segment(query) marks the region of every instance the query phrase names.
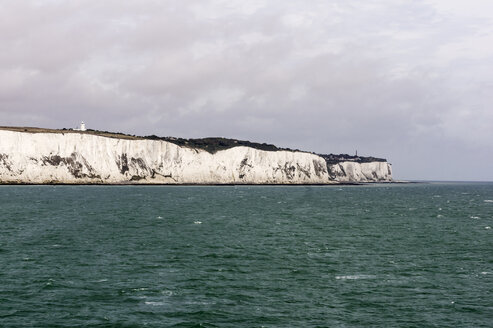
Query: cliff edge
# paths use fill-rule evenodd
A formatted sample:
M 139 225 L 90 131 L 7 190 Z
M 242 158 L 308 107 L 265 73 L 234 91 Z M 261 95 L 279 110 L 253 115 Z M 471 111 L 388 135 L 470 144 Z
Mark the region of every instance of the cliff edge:
M 95 132 L 78 132 L 74 131 L 14 128 L 0 128 L 0 184 L 7 184 L 328 184 L 344 182 L 387 182 L 392 181 L 391 165 L 384 160 L 361 162 L 346 158 L 339 161 L 328 160 L 322 155 L 290 150 L 272 149 L 271 145 L 240 142 L 233 140 L 233 144 L 217 148 L 213 152 L 188 144 L 179 145 L 176 139 L 183 143 L 183 139 L 141 137 Z

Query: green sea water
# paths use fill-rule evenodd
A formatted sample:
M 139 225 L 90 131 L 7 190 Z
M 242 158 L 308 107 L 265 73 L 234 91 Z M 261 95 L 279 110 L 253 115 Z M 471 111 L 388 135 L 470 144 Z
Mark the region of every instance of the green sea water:
M 493 183 L 429 183 L 423 184 L 313 187 L 235 186 L 216 187 L 138 186 L 0 186 L 0 327 L 493 327 Z

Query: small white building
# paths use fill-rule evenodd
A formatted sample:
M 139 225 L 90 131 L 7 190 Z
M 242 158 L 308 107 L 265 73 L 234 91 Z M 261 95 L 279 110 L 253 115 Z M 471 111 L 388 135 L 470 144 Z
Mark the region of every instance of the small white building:
M 86 131 L 86 127 L 84 122 L 82 121 L 80 125 L 80 128 L 77 129 L 77 128 L 73 130 L 78 131 Z

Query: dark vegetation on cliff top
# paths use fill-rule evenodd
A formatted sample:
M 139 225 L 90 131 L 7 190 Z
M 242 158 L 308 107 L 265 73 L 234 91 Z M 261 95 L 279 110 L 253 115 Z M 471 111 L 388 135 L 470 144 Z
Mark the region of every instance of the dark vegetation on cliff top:
M 189 139 L 170 137 L 160 137 L 153 135 L 143 137 L 146 139 L 155 140 L 161 140 L 176 144 L 183 147 L 197 148 L 205 150 L 211 153 L 239 146 L 244 146 L 266 151 L 302 151 L 297 149 L 283 148 L 270 144 L 262 143 L 258 143 L 242 140 L 214 137 L 195 139 Z M 346 154 L 316 154 L 325 159 L 328 164 L 335 164 L 344 161 L 352 161 L 360 163 L 373 162 L 386 162 L 386 159 L 371 157 L 354 156 Z
M 79 131 L 71 129 L 50 129 L 27 127 L 0 127 L 0 129 L 22 132 L 37 133 L 80 133 L 89 134 L 113 138 L 136 140 L 157 140 L 166 141 L 182 147 L 201 149 L 211 153 L 239 146 L 244 146 L 266 151 L 301 151 L 297 149 L 283 148 L 271 144 L 263 143 L 259 143 L 241 140 L 218 137 L 214 137 L 190 139 L 171 137 L 159 137 L 155 135 L 143 136 L 137 136 L 116 132 L 103 131 L 88 129 L 85 131 Z M 386 159 L 373 157 L 367 157 L 344 154 L 320 154 L 312 153 L 323 157 L 328 164 L 336 164 L 343 161 L 353 161 L 358 163 L 377 162 L 386 162 Z
M 324 158 L 328 165 L 329 164 L 336 164 L 343 161 L 353 161 L 359 163 L 380 162 L 386 162 L 386 159 L 373 157 L 368 157 L 352 155 L 344 154 L 316 154 L 318 155 L 323 158 Z
M 153 135 L 143 137 L 146 139 L 166 141 L 184 147 L 196 148 L 205 150 L 211 153 L 231 148 L 238 146 L 244 146 L 266 151 L 278 151 L 282 150 L 291 151 L 300 151 L 287 148 L 281 148 L 271 144 L 263 143 L 257 143 L 248 141 L 224 138 L 220 137 L 214 137 L 191 139 L 180 138 L 170 137 L 160 137 Z

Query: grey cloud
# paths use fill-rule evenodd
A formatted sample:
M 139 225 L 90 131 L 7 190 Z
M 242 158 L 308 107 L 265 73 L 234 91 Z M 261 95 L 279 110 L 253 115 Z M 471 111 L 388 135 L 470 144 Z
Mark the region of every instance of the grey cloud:
M 491 86 L 492 51 L 482 43 L 493 40 L 493 22 L 479 8 L 464 15 L 457 9 L 450 14 L 442 1 L 309 1 L 145 1 L 23 1 L 0 3 L 0 38 L 3 50 L 0 55 L 0 125 L 23 125 L 57 127 L 71 127 L 83 119 L 93 128 L 140 134 L 175 135 L 185 137 L 223 136 L 270 142 L 283 146 L 321 152 L 353 152 L 386 157 L 393 163 L 397 178 L 449 179 L 493 179 L 490 169 L 479 164 L 466 172 L 461 170 L 463 164 L 449 160 L 463 154 L 491 161 L 493 133 L 489 127 L 493 125 Z

